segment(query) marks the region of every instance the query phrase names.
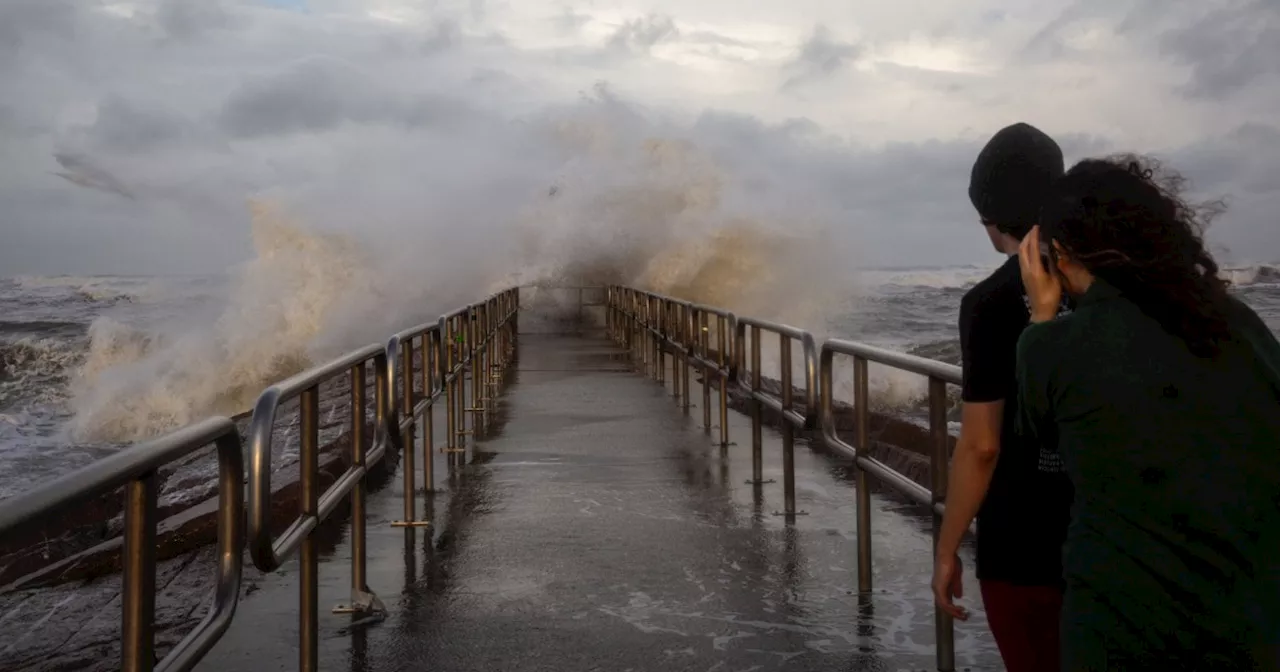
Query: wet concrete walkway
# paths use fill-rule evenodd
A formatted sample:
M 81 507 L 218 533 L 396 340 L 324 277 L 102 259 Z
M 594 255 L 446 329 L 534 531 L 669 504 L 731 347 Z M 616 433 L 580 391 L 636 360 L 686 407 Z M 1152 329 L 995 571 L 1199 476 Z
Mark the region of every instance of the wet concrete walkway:
M 387 618 L 371 623 L 321 613 L 321 670 L 566 671 L 933 670 L 933 614 L 927 583 L 931 565 L 927 515 L 903 503 L 874 495 L 875 594 L 860 605 L 856 587 L 853 487 L 849 464 L 797 444 L 797 504 L 806 513 L 791 523 L 774 513 L 782 505 L 780 440 L 766 428 L 766 477 L 780 481 L 757 487 L 744 483 L 750 475 L 750 420 L 731 413 L 731 437 L 741 444 L 722 451 L 702 429 L 699 408 L 684 416 L 664 387 L 633 372 L 618 348 L 604 340 L 522 336 L 518 368 L 491 435 L 478 443 L 467 466 L 448 476 L 443 456 L 435 463 L 439 489 L 430 500 L 433 531 L 404 532 L 387 524 L 400 516 L 400 491 L 392 486 L 370 500 L 370 584 L 388 606 Z M 296 573 L 289 566 L 244 600 L 230 631 L 199 670 L 296 670 Z M 979 608 L 976 618 L 957 627 L 957 669 L 1002 670 Z M 340 541 L 321 568 L 321 604 L 343 602 L 348 588 L 347 545 Z M 966 594 L 978 595 L 971 580 Z

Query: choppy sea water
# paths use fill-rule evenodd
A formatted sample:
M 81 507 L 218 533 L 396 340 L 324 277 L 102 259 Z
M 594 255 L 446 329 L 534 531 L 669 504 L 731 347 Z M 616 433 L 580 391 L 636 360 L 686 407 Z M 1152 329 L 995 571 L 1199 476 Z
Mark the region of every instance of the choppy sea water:
M 226 319 L 225 302 L 230 282 L 224 277 L 23 277 L 0 279 L 0 499 L 85 464 L 128 441 L 129 432 L 141 433 L 179 422 L 208 400 L 226 405 L 231 391 L 209 390 L 195 373 L 205 370 L 186 363 L 184 369 L 156 353 L 191 353 L 204 358 L 219 357 L 218 350 L 173 348 L 189 337 L 192 322 L 215 330 Z M 846 305 L 825 321 L 828 335 L 876 344 L 954 363 L 959 359 L 956 321 L 961 295 L 995 266 L 874 270 L 861 273 Z M 1273 265 L 1228 271 L 1240 297 L 1255 308 L 1272 329 L 1280 333 L 1280 271 Z M 135 388 L 106 385 L 115 377 L 151 375 L 171 382 L 138 396 L 123 395 L 102 399 L 101 390 Z M 265 356 L 280 357 L 279 351 L 267 349 Z M 94 425 L 111 422 L 110 431 Z

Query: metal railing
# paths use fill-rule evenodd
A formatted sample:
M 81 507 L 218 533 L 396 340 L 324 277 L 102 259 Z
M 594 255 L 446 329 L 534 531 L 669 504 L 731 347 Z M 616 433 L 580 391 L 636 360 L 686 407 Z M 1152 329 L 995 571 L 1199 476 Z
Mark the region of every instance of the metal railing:
M 607 286 L 591 285 L 531 284 L 521 286 L 520 290 L 527 290 L 533 295 L 524 307 L 529 308 L 534 312 L 539 312 L 548 308 L 557 320 L 556 324 L 550 325 L 543 324 L 541 331 L 534 329 L 524 331 L 523 334 L 533 336 L 562 335 L 580 335 L 597 332 L 606 327 L 591 318 L 595 308 L 604 309 L 607 305 Z
M 238 604 L 246 540 L 255 567 L 271 573 L 296 553 L 300 556 L 299 669 L 317 670 L 318 548 L 312 533 L 349 497 L 351 509 L 351 603 L 333 610 L 337 613 L 380 611 L 384 607 L 366 583 L 365 478 L 393 447 L 402 450 L 405 518 L 391 524 L 408 528 L 430 524 L 416 515 L 416 434 L 422 429 L 424 492 L 433 491 L 434 409 L 443 398 L 447 417 L 447 442 L 439 450 L 460 465 L 470 436 L 477 438 L 488 424 L 507 369 L 514 359 L 520 303 L 518 289 L 510 289 L 390 337 L 384 345 L 372 344 L 268 387 L 257 400 L 248 433 L 248 503 L 245 509 L 245 465 L 239 433 L 230 418 L 215 417 L 129 448 L 0 505 L 0 536 L 32 527 L 47 517 L 124 486 L 122 670 L 191 670 L 227 630 Z M 752 421 L 752 484 L 758 488 L 763 482 L 762 427 L 765 407 L 779 414 L 782 429 L 785 514 L 795 516 L 794 432 L 821 428 L 824 445 L 853 459 L 856 465 L 858 586 L 864 596 L 872 590 L 870 475 L 932 510 L 935 548 L 945 496 L 949 441 L 946 413 L 946 385 L 960 383 L 960 368 L 850 341 L 830 340 L 818 347 L 811 333 L 782 324 L 737 317 L 731 312 L 627 287 L 606 287 L 605 327 L 611 338 L 628 350 L 643 373 L 665 384 L 669 354 L 674 395 L 687 415 L 691 406 L 691 371 L 702 373 L 703 431 L 711 434 L 711 386 L 719 386 L 719 446 L 728 449 L 729 386 L 735 385 L 748 396 Z M 219 463 L 217 547 L 218 566 L 212 605 L 202 621 L 157 664 L 154 653 L 158 469 L 215 443 Z M 868 366 L 873 362 L 925 376 L 929 379 L 930 488 L 923 487 L 871 456 Z M 276 539 L 270 533 L 272 438 L 280 405 L 298 399 L 300 513 Z M 321 385 L 348 375 L 350 400 L 350 464 L 325 492 L 319 492 L 320 440 L 319 406 Z M 835 429 L 834 362 L 837 355 L 853 357 L 856 448 L 842 440 Z M 952 620 L 939 610 L 935 617 L 938 670 L 954 671 L 954 636 Z M 777 394 L 765 389 L 761 364 L 764 333 L 778 335 L 780 388 Z M 798 408 L 792 352 L 797 341 L 803 350 L 803 408 Z M 371 365 L 375 375 L 372 442 L 367 431 L 367 373 Z
M 796 429 L 813 429 L 817 421 L 816 386 L 817 352 L 814 338 L 810 333 L 791 326 L 748 318 L 737 318 L 735 346 L 737 377 L 740 383 L 741 372 L 747 368 L 745 348 L 749 328 L 750 332 L 750 364 L 751 380 L 749 385 L 742 385 L 751 398 L 753 484 L 763 484 L 762 431 L 763 408 L 767 406 L 781 415 L 783 445 L 784 514 L 796 516 L 795 495 L 794 443 Z M 774 395 L 764 390 L 762 383 L 762 335 L 765 331 L 779 335 L 780 395 Z M 803 414 L 794 409 L 793 346 L 795 342 L 801 343 L 803 349 L 805 384 L 805 408 Z
M 930 509 L 933 515 L 933 539 L 936 546 L 946 492 L 950 437 L 948 432 L 946 386 L 961 384 L 961 368 L 936 361 L 843 340 L 827 340 L 819 348 L 811 334 L 798 328 L 718 311 L 729 318 L 734 335 L 729 369 L 722 378 L 748 394 L 752 427 L 752 485 L 763 485 L 762 417 L 765 406 L 778 413 L 782 430 L 785 515 L 796 515 L 794 485 L 794 431 L 821 428 L 824 445 L 854 460 L 856 466 L 858 590 L 865 597 L 872 591 L 871 508 L 868 475 Z M 871 456 L 868 366 L 873 362 L 929 378 L 930 488 L 926 488 Z M 671 328 L 671 315 L 681 316 L 690 310 L 712 310 L 681 300 L 627 287 L 611 287 L 608 292 L 611 332 L 616 340 L 626 346 L 648 376 L 665 383 L 665 351 L 682 358 L 695 345 L 690 328 Z M 841 439 L 837 433 L 834 410 L 834 356 L 853 356 L 857 448 Z M 951 618 L 935 607 L 936 669 L 945 672 L 954 670 L 954 628 Z M 780 390 L 777 396 L 764 389 L 762 370 L 762 336 L 766 331 L 779 335 Z M 796 409 L 792 353 L 795 342 L 801 343 L 804 360 L 804 410 Z M 672 365 L 678 396 L 681 383 L 678 362 Z M 750 381 L 743 381 L 743 371 L 750 370 Z M 723 410 L 728 403 L 722 402 L 722 428 L 726 424 Z
M 763 478 L 763 411 L 767 406 L 782 417 L 783 451 L 784 515 L 799 515 L 795 505 L 794 432 L 815 428 L 818 422 L 816 341 L 810 333 L 788 325 L 741 317 L 726 311 L 628 287 L 610 287 L 607 291 L 609 324 L 615 339 L 629 349 L 647 375 L 665 384 L 668 352 L 672 357 L 673 391 L 687 413 L 690 401 L 690 366 L 696 364 L 703 369 L 704 427 L 710 428 L 710 377 L 713 372 L 720 378 L 721 446 L 729 446 L 727 421 L 728 387 L 736 384 L 749 396 L 752 422 L 752 478 L 748 483 L 759 486 L 769 482 Z M 781 382 L 778 395 L 764 389 L 762 374 L 762 333 L 778 335 Z M 803 409 L 797 409 L 794 395 L 793 350 L 795 343 L 801 344 L 804 369 Z M 716 361 L 711 360 L 708 321 L 714 317 L 717 333 Z M 750 382 L 742 382 L 743 371 L 750 370 Z
M 215 416 L 152 441 L 137 444 L 5 502 L 0 507 L 0 537 L 35 525 L 52 516 L 124 487 L 124 522 L 122 563 L 122 670 L 142 670 L 183 671 L 192 669 L 226 631 L 236 611 L 239 598 L 243 558 L 243 494 L 244 468 L 241 441 L 235 424 L 228 418 Z M 216 446 L 219 469 L 217 527 L 217 571 L 212 603 L 203 620 L 159 662 L 155 661 L 154 633 L 156 577 L 156 542 L 159 468 L 212 444 Z
M 334 608 L 334 613 L 361 613 L 385 609 L 366 582 L 366 475 L 394 446 L 404 453 L 405 519 L 392 524 L 409 527 L 426 523 L 415 519 L 414 430 L 422 417 L 427 490 L 432 490 L 432 408 L 443 394 L 450 409 L 449 453 L 464 453 L 466 436 L 487 424 L 506 366 L 513 358 L 519 293 L 511 288 L 440 318 L 437 323 L 408 329 L 391 337 L 386 344 L 371 344 L 268 387 L 257 399 L 247 434 L 248 466 L 247 511 L 245 456 L 236 424 L 226 417 L 210 418 L 149 442 L 138 444 L 0 504 L 0 536 L 19 532 L 86 501 L 124 487 L 122 671 L 190 671 L 226 632 L 239 602 L 246 537 L 252 563 L 263 572 L 273 572 L 294 555 L 299 554 L 299 670 L 314 672 L 318 664 L 318 548 L 313 533 L 349 496 L 351 509 L 351 603 Z M 216 444 L 219 464 L 217 544 L 218 567 L 212 605 L 203 620 L 158 663 L 155 659 L 155 612 L 158 469 L 212 444 Z M 283 402 L 298 399 L 300 513 L 276 539 L 271 536 L 270 515 L 272 509 L 271 460 L 276 416 Z M 320 386 L 347 375 L 350 398 L 350 464 L 325 492 L 320 493 Z M 371 365 L 375 374 L 373 438 L 367 441 L 367 372 Z M 423 393 L 415 396 L 413 356 L 415 340 L 420 354 Z M 469 408 L 462 399 L 469 386 L 473 400 Z M 476 413 L 468 430 L 465 412 Z
M 679 365 L 673 364 L 674 374 L 684 382 L 674 386 L 674 395 L 680 400 L 683 411 L 687 414 L 690 407 L 689 381 L 691 368 L 696 365 L 702 374 L 703 421 L 704 431 L 709 434 L 712 428 L 711 407 L 711 380 L 716 379 L 719 390 L 719 446 L 726 449 L 730 444 L 728 429 L 728 390 L 733 374 L 732 341 L 736 320 L 730 312 L 624 287 L 607 287 L 606 292 L 606 329 L 612 339 L 631 353 L 647 375 L 658 380 L 665 380 L 665 355 L 667 347 L 679 360 Z M 678 343 L 665 335 L 673 321 L 682 339 Z M 710 335 L 713 324 L 716 335 L 715 351 L 711 349 Z
M 384 347 L 375 344 L 266 388 L 257 400 L 249 430 L 249 486 L 248 509 L 250 554 L 256 567 L 264 572 L 273 572 L 295 553 L 299 553 L 299 668 L 308 671 L 317 669 L 318 632 L 318 541 L 312 534 L 346 496 L 350 496 L 352 511 L 352 571 L 351 604 L 342 611 L 368 611 L 382 608 L 379 601 L 366 584 L 364 497 L 364 478 L 368 466 L 378 463 L 385 455 L 392 436 L 387 425 L 391 417 L 389 400 L 394 372 Z M 281 403 L 298 397 L 300 514 L 278 538 L 273 540 L 270 528 L 272 439 L 277 411 Z M 350 466 L 322 495 L 319 491 L 320 434 L 319 386 L 350 371 L 351 417 L 350 433 L 352 453 Z M 365 368 L 372 361 L 375 369 L 376 423 L 372 449 L 366 454 L 364 444 Z
M 820 368 L 821 423 L 824 443 L 831 449 L 854 459 L 857 498 L 856 523 L 859 593 L 869 594 L 872 589 L 871 503 L 867 479 L 868 474 L 917 502 L 930 508 L 933 515 L 932 532 L 935 553 L 938 541 L 947 488 L 950 437 L 948 431 L 946 385 L 961 385 L 961 367 L 850 341 L 831 339 L 822 344 Z M 870 402 L 868 369 L 871 362 L 926 376 L 928 381 L 930 444 L 930 488 L 927 489 L 867 454 L 870 447 Z M 845 442 L 837 434 L 834 416 L 834 359 L 837 354 L 854 357 L 854 405 L 856 417 L 856 447 Z M 949 615 L 935 607 L 936 654 L 938 669 L 947 672 L 954 670 L 954 626 Z
M 514 354 L 516 312 L 519 308 L 518 289 L 508 289 L 483 302 L 451 312 L 437 321 L 407 329 L 391 337 L 386 347 L 389 359 L 398 362 L 399 382 L 393 405 L 399 408 L 398 431 L 403 444 L 404 518 L 391 524 L 400 527 L 420 527 L 429 525 L 427 521 L 417 519 L 414 493 L 416 473 L 414 451 L 419 425 L 423 439 L 423 489 L 429 492 L 435 489 L 433 454 L 434 450 L 434 409 L 443 396 L 446 405 L 447 439 L 439 451 L 450 456 L 451 462 L 465 452 L 465 438 L 476 430 L 466 430 L 467 413 L 480 413 L 478 420 L 473 416 L 473 425 L 486 426 L 506 368 Z M 416 395 L 413 364 L 415 351 L 419 357 L 422 394 Z M 463 406 L 467 372 L 471 373 L 472 407 Z
M 312 533 L 348 494 L 351 499 L 351 603 L 335 608 L 335 613 L 358 613 L 386 610 L 366 583 L 366 551 L 363 482 L 368 466 L 382 459 L 391 440 L 399 444 L 403 458 L 405 520 L 392 524 L 413 528 L 426 523 L 415 519 L 414 429 L 418 410 L 414 393 L 413 340 L 416 335 L 423 348 L 422 364 L 424 385 L 422 412 L 427 426 L 440 391 L 433 386 L 431 362 L 446 362 L 440 376 L 448 402 L 450 450 L 465 451 L 463 438 L 454 443 L 455 434 L 471 433 L 458 409 L 477 411 L 486 361 L 485 350 L 497 329 L 505 327 L 512 314 L 495 309 L 499 306 L 519 306 L 510 289 L 442 317 L 435 327 L 425 326 L 396 334 L 384 346 L 372 345 L 272 386 L 262 393 L 255 408 L 250 430 L 249 548 L 256 567 L 265 572 L 275 571 L 283 561 L 300 549 L 299 669 L 305 672 L 318 670 L 318 550 Z M 271 441 L 276 411 L 282 401 L 299 396 L 301 512 L 294 522 L 273 542 L 269 528 Z M 318 406 L 320 385 L 350 370 L 352 409 L 351 428 L 352 464 L 322 496 L 317 492 L 319 459 Z M 372 360 L 377 371 L 375 433 L 372 450 L 364 454 L 364 367 Z M 472 409 L 464 406 L 466 371 L 472 373 Z M 431 470 L 430 438 L 424 456 L 424 469 Z M 397 394 L 395 383 L 398 377 L 403 385 Z M 456 417 L 464 430 L 454 431 Z

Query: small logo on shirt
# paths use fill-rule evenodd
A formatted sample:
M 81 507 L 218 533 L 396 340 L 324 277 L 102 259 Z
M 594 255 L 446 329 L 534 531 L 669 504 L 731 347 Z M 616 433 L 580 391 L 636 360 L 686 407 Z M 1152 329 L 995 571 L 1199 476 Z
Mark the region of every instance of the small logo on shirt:
M 1066 294 L 1064 293 L 1061 300 L 1057 314 L 1057 318 L 1072 312 Z M 1024 304 L 1029 314 L 1031 311 L 1031 304 L 1028 296 L 1024 293 L 1022 297 Z

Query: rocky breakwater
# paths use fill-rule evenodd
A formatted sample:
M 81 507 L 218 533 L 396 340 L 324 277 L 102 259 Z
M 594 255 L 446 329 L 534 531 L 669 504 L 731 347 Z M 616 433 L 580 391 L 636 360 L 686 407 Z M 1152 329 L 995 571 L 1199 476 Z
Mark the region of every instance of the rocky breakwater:
M 0 630 L 0 670 L 118 670 L 121 597 L 120 563 L 123 497 L 122 489 L 64 513 L 18 535 L 0 539 Z M 162 656 L 204 616 L 214 581 L 218 466 L 211 446 L 161 469 L 157 540 L 156 642 Z M 278 535 L 297 517 L 300 505 L 298 401 L 282 403 L 273 433 L 271 528 Z M 350 384 L 348 376 L 340 376 L 320 386 L 320 492 L 329 487 L 350 466 Z M 384 486 L 395 471 L 400 456 L 392 445 L 381 462 L 370 469 L 368 481 L 371 490 Z M 349 506 L 344 502 L 321 530 L 321 547 L 336 545 Z M 374 437 L 374 377 L 370 371 L 366 393 L 365 441 Z M 246 554 L 243 593 L 252 593 L 260 577 Z M 250 417 L 246 413 L 236 418 L 243 440 L 246 435 Z
M 930 488 L 930 471 L 931 437 L 928 428 L 906 417 L 893 415 L 873 410 L 870 414 L 868 455 L 926 488 Z M 846 443 L 855 445 L 856 411 L 852 404 L 836 401 L 833 405 L 833 414 L 837 431 Z M 749 416 L 752 408 L 750 392 L 739 385 L 729 384 L 729 407 Z M 782 426 L 785 421 L 779 412 L 766 406 L 762 409 L 762 424 L 777 428 Z M 808 438 L 812 447 L 821 452 L 827 452 L 820 429 L 801 431 L 797 436 Z M 780 398 L 782 386 L 779 381 L 762 377 L 762 389 Z M 805 413 L 805 390 L 793 386 L 793 404 L 798 412 Z M 948 457 L 954 451 L 956 436 L 948 435 Z M 714 376 L 710 386 L 717 390 L 720 383 Z

